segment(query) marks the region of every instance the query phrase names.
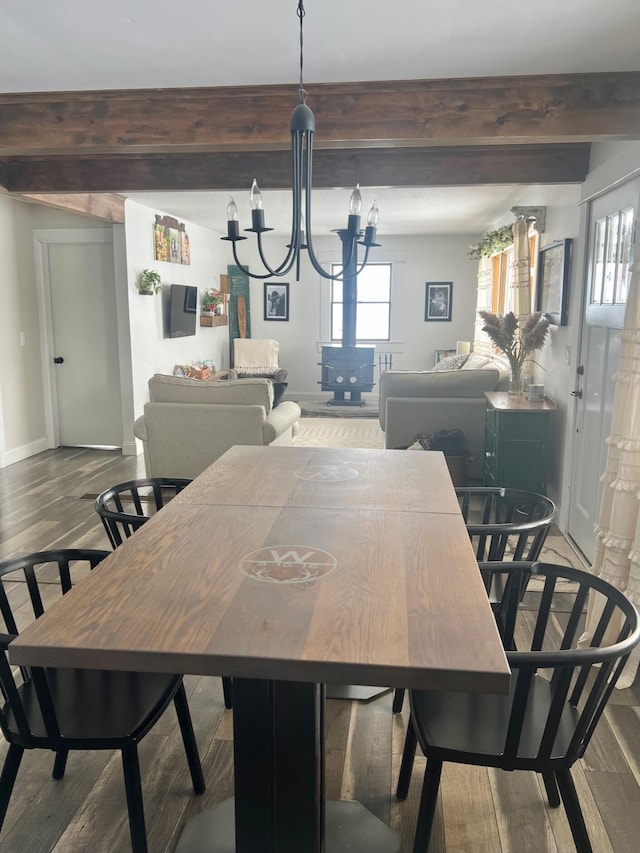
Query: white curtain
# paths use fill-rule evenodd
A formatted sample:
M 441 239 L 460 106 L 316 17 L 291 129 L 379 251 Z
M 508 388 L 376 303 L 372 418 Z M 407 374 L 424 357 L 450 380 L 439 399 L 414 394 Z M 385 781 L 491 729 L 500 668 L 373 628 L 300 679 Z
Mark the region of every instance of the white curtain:
M 612 418 L 611 433 L 607 440 L 608 448 L 607 465 L 602 479 L 605 484 L 596 536 L 596 555 L 591 571 L 621 590 L 640 608 L 640 256 L 631 267 L 631 277 L 618 365 L 614 378 L 615 384 Z M 640 660 L 640 649 L 635 649 L 617 687 L 628 687 L 633 682 Z M 581 640 L 581 645 L 586 645 L 597 624 L 600 608 L 590 599 L 587 618 L 586 634 Z M 636 254 L 640 253 L 640 226 L 636 226 Z
M 492 311 L 493 271 L 492 259 L 490 257 L 482 256 L 479 261 L 478 275 L 477 280 L 477 300 L 474 335 L 473 349 L 474 353 L 483 354 L 492 354 L 492 345 L 489 337 L 482 329 L 484 322 L 479 316 L 477 312 L 481 310 Z
M 480 257 L 478 275 L 476 317 L 473 352 L 484 354 L 494 353 L 494 347 L 489 338 L 482 330 L 484 323 L 477 314 L 479 310 L 494 311 L 500 315 L 512 309 L 521 327 L 531 314 L 532 306 L 531 275 L 529 229 L 525 218 L 520 216 L 512 226 L 513 238 L 513 252 L 506 250 L 491 257 Z M 505 264 L 511 255 L 510 268 L 505 272 Z M 499 297 L 499 287 L 505 287 L 506 291 Z
M 532 312 L 531 270 L 530 257 L 529 230 L 525 217 L 519 216 L 513 226 L 513 269 L 511 281 L 513 312 L 518 320 L 520 330 L 522 329 Z M 529 361 L 525 361 L 522 367 L 522 376 L 525 388 L 531 383 L 532 367 Z
M 512 297 L 513 312 L 518 320 L 520 327 L 527 321 L 531 313 L 532 302 L 529 241 L 527 221 L 522 216 L 517 218 L 513 226 L 513 272 L 511 284 L 513 292 Z

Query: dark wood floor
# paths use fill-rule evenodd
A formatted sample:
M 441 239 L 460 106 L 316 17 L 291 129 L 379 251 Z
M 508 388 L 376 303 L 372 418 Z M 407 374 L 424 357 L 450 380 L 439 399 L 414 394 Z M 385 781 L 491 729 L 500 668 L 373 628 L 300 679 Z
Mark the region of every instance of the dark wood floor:
M 34 853 L 38 851 L 110 853 L 129 850 L 127 819 L 120 761 L 118 753 L 72 753 L 64 780 L 51 780 L 52 756 L 34 750 L 23 761 L 0 840 L 0 853 Z M 67 448 L 44 453 L 0 471 L 0 558 L 55 546 L 108 547 L 108 542 L 93 508 L 93 497 L 107 486 L 143 475 L 141 459 L 121 457 L 118 453 Z M 530 773 L 509 774 L 478 768 L 447 766 L 443 774 L 441 802 L 431 850 L 449 853 L 562 853 L 575 850 L 562 809 L 547 808 L 539 781 Z M 193 795 L 172 709 L 141 745 L 141 765 L 150 850 L 155 853 L 172 850 L 186 818 L 232 794 L 233 780 L 231 713 L 224 710 L 220 679 L 187 677 L 186 682 L 208 788 L 203 797 Z M 357 799 L 401 833 L 404 851 L 410 851 L 424 759 L 417 759 L 409 800 L 399 804 L 393 794 L 408 715 L 392 716 L 390 693 L 367 704 L 327 701 L 327 786 L 329 798 Z M 586 755 L 574 773 L 596 853 L 635 853 L 640 847 L 640 683 L 627 690 L 617 691 Z M 555 536 L 550 558 L 571 553 Z

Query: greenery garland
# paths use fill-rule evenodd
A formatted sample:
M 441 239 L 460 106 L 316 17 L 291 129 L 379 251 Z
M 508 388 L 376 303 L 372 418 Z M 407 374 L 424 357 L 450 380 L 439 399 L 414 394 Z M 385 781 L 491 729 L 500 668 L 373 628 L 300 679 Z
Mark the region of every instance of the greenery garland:
M 470 244 L 469 248 L 468 257 L 472 259 L 479 259 L 484 256 L 489 257 L 494 254 L 502 251 L 509 246 L 513 244 L 513 230 L 511 225 L 506 225 L 496 230 L 486 232 L 480 242 L 476 244 Z

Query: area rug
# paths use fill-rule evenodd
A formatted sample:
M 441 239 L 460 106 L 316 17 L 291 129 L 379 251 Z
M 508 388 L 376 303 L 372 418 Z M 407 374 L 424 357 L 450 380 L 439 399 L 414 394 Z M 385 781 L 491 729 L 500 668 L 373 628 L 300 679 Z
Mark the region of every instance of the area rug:
M 377 420 L 351 419 L 343 418 L 339 419 L 317 418 L 309 418 L 301 419 L 299 431 L 295 443 L 297 447 L 337 447 L 375 449 L 382 449 L 384 445 L 384 434 L 380 428 Z
M 326 400 L 307 400 L 297 401 L 301 409 L 303 418 L 318 418 L 322 417 L 337 418 L 378 418 L 378 400 L 366 401 L 364 406 L 334 405 L 328 405 Z

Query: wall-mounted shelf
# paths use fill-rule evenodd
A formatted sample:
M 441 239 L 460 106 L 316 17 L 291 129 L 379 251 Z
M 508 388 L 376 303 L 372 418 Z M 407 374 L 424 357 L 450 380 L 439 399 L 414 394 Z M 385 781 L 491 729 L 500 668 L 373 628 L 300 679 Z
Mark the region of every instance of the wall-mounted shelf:
M 228 325 L 229 320 L 227 315 L 200 315 L 200 326 L 205 327 L 211 327 Z

